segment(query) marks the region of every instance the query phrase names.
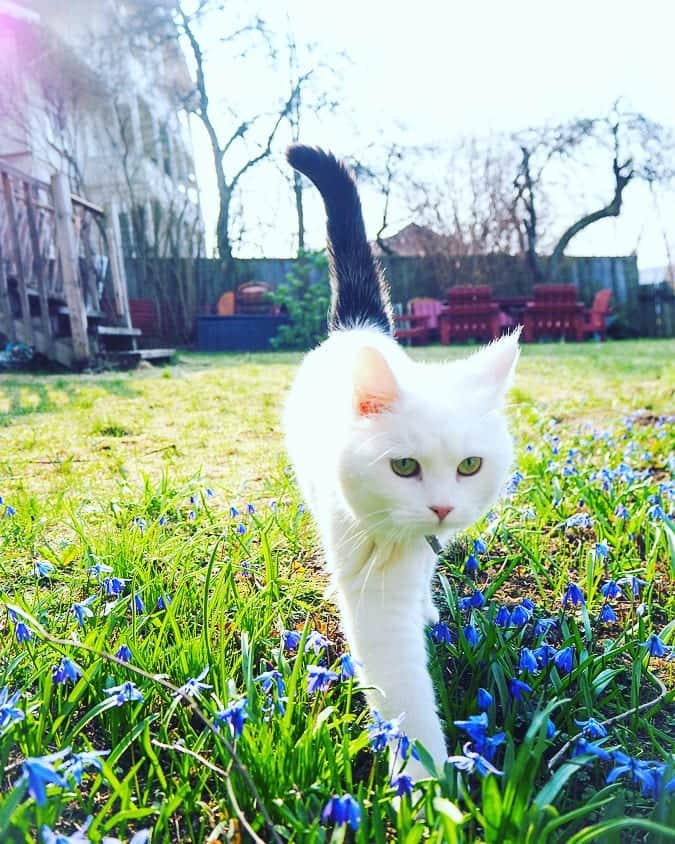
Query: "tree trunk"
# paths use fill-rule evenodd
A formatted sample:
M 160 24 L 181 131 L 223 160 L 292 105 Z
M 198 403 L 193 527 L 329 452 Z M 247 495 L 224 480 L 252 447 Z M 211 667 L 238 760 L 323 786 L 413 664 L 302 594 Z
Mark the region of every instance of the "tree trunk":
M 546 273 L 546 281 L 555 282 L 559 279 L 565 250 L 572 239 L 582 230 L 601 219 L 619 216 L 621 210 L 623 191 L 633 177 L 634 173 L 632 169 L 630 160 L 620 166 L 615 158 L 613 164 L 613 168 L 615 179 L 615 192 L 611 201 L 604 207 L 584 216 L 570 226 L 563 234 L 556 245 L 548 262 Z
M 297 218 L 298 232 L 298 255 L 301 256 L 305 251 L 305 231 L 304 218 L 303 195 L 301 177 L 299 173 L 294 170 L 293 175 L 294 180 L 293 185 L 295 200 Z

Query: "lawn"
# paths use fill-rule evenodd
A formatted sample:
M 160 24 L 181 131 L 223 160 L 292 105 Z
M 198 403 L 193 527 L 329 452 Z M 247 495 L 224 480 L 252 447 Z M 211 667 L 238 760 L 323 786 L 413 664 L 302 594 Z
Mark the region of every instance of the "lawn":
M 183 354 L 171 368 L 91 375 L 0 375 L 0 767 L 4 770 L 0 803 L 0 842 L 140 841 L 165 842 L 285 841 L 434 842 L 602 842 L 675 840 L 675 795 L 673 686 L 675 630 L 673 503 L 674 342 L 633 341 L 525 347 L 509 409 L 519 446 L 515 475 L 499 508 L 444 552 L 436 587 L 442 623 L 429 631 L 430 659 L 453 758 L 443 777 L 408 794 L 405 781 L 389 784 L 386 755 L 349 669 L 334 608 L 327 598 L 315 534 L 286 467 L 277 419 L 298 355 L 226 356 Z M 419 357 L 461 356 L 467 349 L 412 350 Z

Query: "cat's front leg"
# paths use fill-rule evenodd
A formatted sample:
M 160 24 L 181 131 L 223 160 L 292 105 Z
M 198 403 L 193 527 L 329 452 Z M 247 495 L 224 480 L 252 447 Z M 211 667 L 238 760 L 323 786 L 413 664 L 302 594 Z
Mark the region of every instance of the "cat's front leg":
M 424 621 L 429 625 L 434 626 L 439 622 L 440 618 L 439 612 L 434 602 L 431 586 L 423 593 L 422 609 Z
M 388 566 L 386 572 L 372 572 L 367 583 L 338 583 L 338 595 L 345 632 L 352 651 L 361 664 L 359 674 L 370 708 L 387 721 L 403 716 L 401 730 L 412 740 L 419 740 L 429 753 L 440 771 L 447 755 L 445 740 L 437 712 L 435 695 L 427 665 L 426 637 L 422 610 L 423 600 L 419 583 L 397 582 L 397 573 Z M 416 780 L 429 775 L 420 763 L 411 758 L 404 771 Z M 392 773 L 397 773 L 401 765 L 400 757 L 392 766 Z M 431 600 L 425 584 L 424 594 Z

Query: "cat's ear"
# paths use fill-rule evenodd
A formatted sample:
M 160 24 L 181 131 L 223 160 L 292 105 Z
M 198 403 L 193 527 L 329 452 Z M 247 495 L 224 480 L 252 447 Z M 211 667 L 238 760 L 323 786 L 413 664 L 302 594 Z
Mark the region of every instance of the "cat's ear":
M 355 412 L 360 416 L 374 415 L 390 409 L 398 397 L 399 393 L 398 385 L 389 365 L 381 353 L 373 347 L 363 347 L 357 354 L 352 374 L 354 391 L 353 396 Z
M 496 406 L 500 407 L 513 380 L 516 364 L 520 355 L 519 339 L 522 328 L 518 327 L 517 329 L 493 342 L 472 356 L 469 360 L 472 369 L 489 393 Z

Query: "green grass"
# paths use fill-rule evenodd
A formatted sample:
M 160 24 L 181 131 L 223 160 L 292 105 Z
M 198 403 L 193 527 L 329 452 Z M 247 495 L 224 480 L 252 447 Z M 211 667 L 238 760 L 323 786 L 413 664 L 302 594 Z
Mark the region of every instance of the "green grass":
M 437 602 L 452 643 L 429 645 L 452 755 L 469 739 L 453 722 L 477 714 L 477 689 L 490 691 L 489 733 L 505 732 L 492 761 L 504 776 L 462 772 L 448 764 L 444 779 L 421 786 L 414 797 L 393 802 L 385 755 L 371 751 L 362 698 L 353 680 L 339 681 L 329 691 L 307 694 L 307 667 L 322 658 L 303 648 L 284 653 L 281 631 L 320 632 L 328 637 L 327 665 L 335 667 L 344 647 L 333 606 L 327 599 L 315 533 L 286 469 L 277 419 L 299 355 L 228 356 L 185 354 L 172 368 L 90 376 L 0 375 L 0 601 L 15 613 L 0 609 L 0 687 L 20 694 L 14 716 L 0 705 L 0 842 L 41 841 L 42 824 L 69 835 L 91 815 L 88 837 L 130 839 L 135 830 L 152 828 L 152 842 L 264 840 L 388 842 L 602 842 L 675 840 L 675 795 L 644 795 L 628 775 L 606 785 L 614 761 L 570 754 L 581 721 L 615 719 L 600 747 L 672 766 L 675 719 L 672 712 L 673 662 L 649 655 L 644 644 L 653 631 L 667 644 L 675 643 L 673 525 L 654 511 L 655 494 L 666 514 L 671 510 L 673 423 L 660 418 L 673 411 L 673 342 L 541 345 L 524 348 L 510 408 L 523 478 L 492 519 L 480 524 L 445 553 L 437 586 Z M 80 777 L 48 786 L 44 805 L 38 805 L 21 778 L 25 759 L 68 749 L 111 751 Z M 574 665 L 517 673 L 523 649 L 542 645 L 533 623 L 544 616 L 556 619 L 545 640 L 558 651 L 573 647 Z M 358 831 L 320 821 L 330 796 L 352 794 L 362 810 Z M 636 599 L 626 584 L 611 602 L 619 622 L 601 623 L 602 583 L 631 575 L 648 582 Z M 495 622 L 500 605 L 512 610 L 526 598 L 536 606 L 527 625 L 500 628 Z M 248 718 L 238 738 L 216 715 L 245 698 Z M 174 692 L 208 665 L 207 688 L 190 700 Z M 144 699 L 117 704 L 104 691 L 132 680 Z M 51 672 L 65 655 L 82 671 L 75 681 L 56 683 Z M 475 580 L 463 572 L 473 538 L 486 541 Z M 562 611 L 561 599 L 570 582 L 579 585 L 587 603 Z M 507 687 L 516 674 L 533 689 L 515 702 Z M 461 356 L 467 349 L 412 350 L 419 357 Z M 487 599 L 482 608 L 465 609 L 460 601 L 480 589 Z M 566 527 L 565 520 L 580 512 L 592 516 L 591 527 Z M 82 628 L 71 606 L 93 596 Z M 257 676 L 277 670 L 270 698 Z M 604 490 L 601 469 L 616 470 L 629 464 Z M 131 650 L 131 663 L 108 658 L 124 644 Z M 36 560 L 51 564 L 48 578 L 35 576 Z M 596 542 L 609 545 L 609 558 L 595 557 Z M 16 641 L 17 623 L 31 631 L 28 641 Z M 464 630 L 472 624 L 479 638 L 472 646 Z M 630 511 L 626 520 L 614 514 L 620 504 Z M 662 785 L 675 776 L 667 767 Z M 549 716 L 556 730 L 547 738 Z

